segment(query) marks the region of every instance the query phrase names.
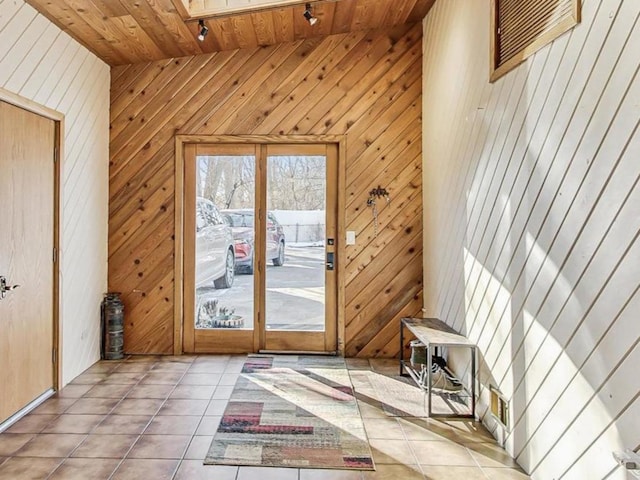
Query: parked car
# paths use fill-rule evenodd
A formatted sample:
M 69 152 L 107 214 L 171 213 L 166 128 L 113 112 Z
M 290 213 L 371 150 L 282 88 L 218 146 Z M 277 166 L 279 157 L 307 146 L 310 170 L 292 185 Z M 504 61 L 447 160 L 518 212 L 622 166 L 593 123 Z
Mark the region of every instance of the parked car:
M 213 285 L 218 289 L 230 288 L 233 284 L 235 269 L 235 261 L 234 240 L 232 230 L 229 224 L 212 202 L 199 196 L 196 201 L 196 288 Z
M 228 220 L 231 226 L 235 243 L 236 269 L 238 272 L 253 273 L 254 265 L 254 247 L 255 241 L 254 229 L 255 225 L 254 210 L 250 209 L 228 209 L 220 211 Z M 285 259 L 285 237 L 283 229 L 275 217 L 272 212 L 267 212 L 267 253 L 266 258 L 272 261 L 274 266 L 280 266 L 284 265 Z

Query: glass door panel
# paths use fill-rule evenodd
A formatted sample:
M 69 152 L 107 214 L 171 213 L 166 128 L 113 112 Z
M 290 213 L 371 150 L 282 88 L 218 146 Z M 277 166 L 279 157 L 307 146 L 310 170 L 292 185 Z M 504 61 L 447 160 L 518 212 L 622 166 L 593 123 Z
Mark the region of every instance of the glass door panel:
M 326 157 L 322 155 L 311 156 L 297 155 L 268 155 L 266 242 L 266 330 L 278 330 L 325 331 L 325 261 L 326 173 Z
M 185 306 L 190 305 L 191 315 L 190 329 L 185 328 L 185 339 L 189 330 L 193 329 L 193 351 L 251 351 L 253 347 L 253 335 L 255 311 L 253 270 L 255 249 L 254 234 L 256 163 L 255 147 L 235 146 L 198 146 L 190 164 L 188 159 L 185 165 L 192 175 L 193 183 L 190 195 L 185 195 L 185 231 L 190 231 L 193 240 L 186 245 L 195 275 L 191 298 L 186 299 Z
M 335 343 L 327 339 L 327 330 L 335 331 L 335 305 L 327 294 L 328 289 L 334 290 L 333 270 L 327 270 L 327 259 L 334 254 L 335 238 L 333 234 L 335 213 L 328 198 L 327 173 L 332 171 L 327 153 L 328 145 L 268 145 L 267 150 L 267 175 L 265 268 L 265 350 L 306 351 L 335 351 Z

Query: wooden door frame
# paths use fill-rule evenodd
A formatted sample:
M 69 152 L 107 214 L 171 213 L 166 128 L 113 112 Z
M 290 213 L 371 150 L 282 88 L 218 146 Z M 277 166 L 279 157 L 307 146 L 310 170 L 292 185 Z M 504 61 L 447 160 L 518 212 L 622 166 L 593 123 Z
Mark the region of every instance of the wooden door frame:
M 346 250 L 344 241 L 345 237 L 346 175 L 346 152 L 347 144 L 345 135 L 191 135 L 177 134 L 175 138 L 175 174 L 174 207 L 175 213 L 174 236 L 174 336 L 173 351 L 175 355 L 182 355 L 184 338 L 183 321 L 184 297 L 183 293 L 184 283 L 183 275 L 184 269 L 184 190 L 185 185 L 184 170 L 185 157 L 184 149 L 187 144 L 196 144 L 209 143 L 214 144 L 249 143 L 262 145 L 275 144 L 334 144 L 338 146 L 337 205 L 336 225 L 337 229 L 336 268 L 336 307 L 337 351 L 339 355 L 344 356 L 345 348 L 345 274 L 344 270 Z
M 63 152 L 64 124 L 65 117 L 62 113 L 4 89 L 0 87 L 0 100 L 12 105 L 53 121 L 55 126 L 54 135 L 54 160 L 53 237 L 53 244 L 56 254 L 52 267 L 53 271 L 53 310 L 52 314 L 53 328 L 52 348 L 54 349 L 53 358 L 53 390 L 59 390 L 62 377 L 62 364 L 60 360 L 62 355 L 62 339 L 60 314 L 62 297 L 60 291 L 60 260 L 61 256 L 60 241 L 60 216 L 61 194 L 60 185 L 61 173 L 61 164 L 64 157 Z

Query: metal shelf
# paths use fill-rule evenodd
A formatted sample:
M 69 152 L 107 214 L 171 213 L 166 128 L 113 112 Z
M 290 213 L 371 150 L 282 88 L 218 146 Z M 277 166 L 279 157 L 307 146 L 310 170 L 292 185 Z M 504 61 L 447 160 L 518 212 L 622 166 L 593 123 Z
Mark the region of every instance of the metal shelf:
M 423 319 L 415 318 L 402 318 L 400 325 L 400 375 L 406 376 L 408 374 L 413 380 L 427 395 L 427 413 L 429 417 L 475 418 L 476 400 L 475 396 L 476 374 L 476 346 L 465 337 L 456 332 L 443 322 L 438 319 L 430 318 Z M 460 348 L 466 348 L 470 350 L 471 356 L 471 384 L 469 388 L 463 384 L 462 392 L 453 392 L 432 387 L 432 349 L 437 347 Z M 409 363 L 404 360 L 404 328 L 412 332 L 416 338 L 426 346 L 427 375 L 425 386 L 417 372 Z M 432 413 L 432 396 L 434 392 L 443 398 L 470 399 L 470 413 Z

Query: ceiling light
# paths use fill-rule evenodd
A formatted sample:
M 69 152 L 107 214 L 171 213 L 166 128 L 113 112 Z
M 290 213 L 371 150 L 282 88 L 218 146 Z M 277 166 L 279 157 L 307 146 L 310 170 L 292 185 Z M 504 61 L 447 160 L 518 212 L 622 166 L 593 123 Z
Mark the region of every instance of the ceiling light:
M 198 23 L 199 27 L 200 28 L 198 37 L 197 37 L 199 41 L 204 41 L 205 38 L 208 33 L 208 29 L 204 23 L 204 20 L 200 19 Z
M 318 21 L 318 18 L 313 16 L 312 12 L 311 11 L 311 5 L 312 4 L 308 3 L 305 6 L 305 10 L 303 14 L 303 15 L 307 21 L 308 21 L 311 26 L 315 25 Z

